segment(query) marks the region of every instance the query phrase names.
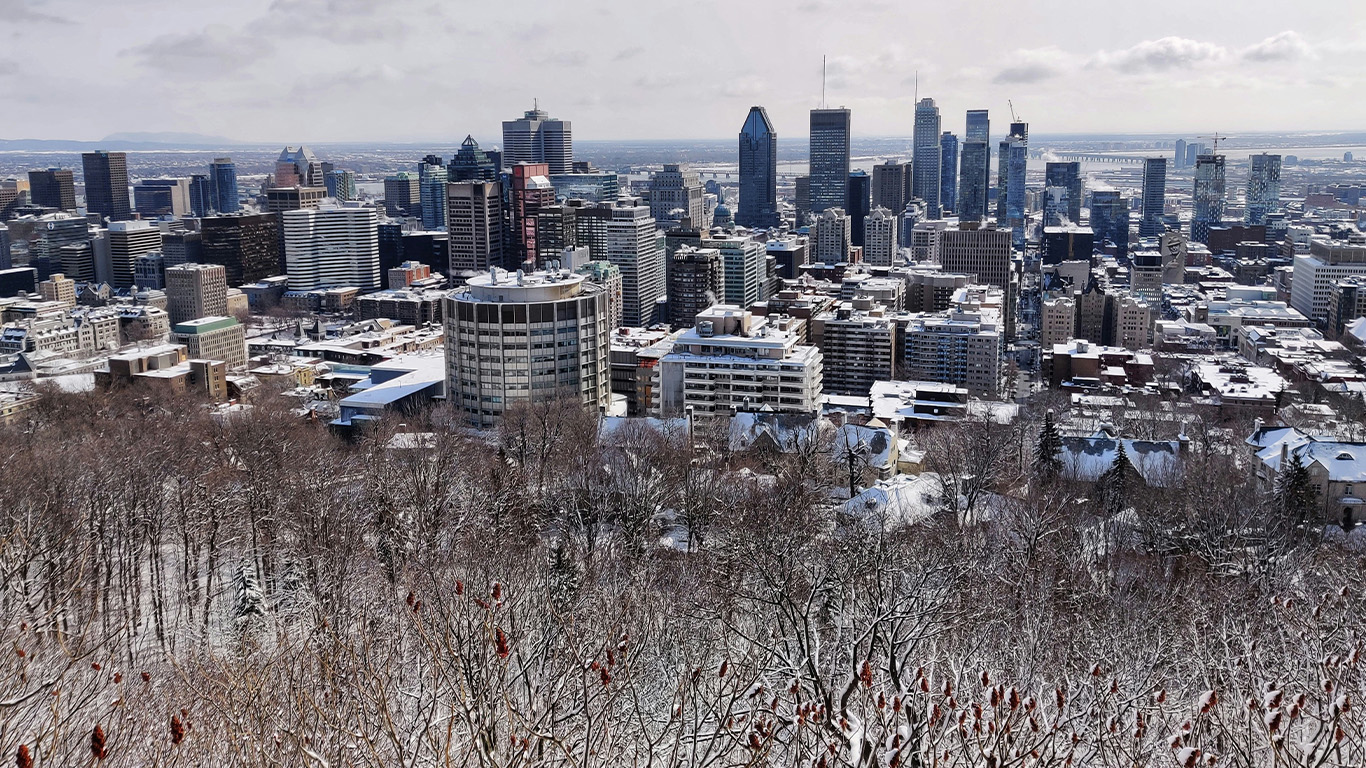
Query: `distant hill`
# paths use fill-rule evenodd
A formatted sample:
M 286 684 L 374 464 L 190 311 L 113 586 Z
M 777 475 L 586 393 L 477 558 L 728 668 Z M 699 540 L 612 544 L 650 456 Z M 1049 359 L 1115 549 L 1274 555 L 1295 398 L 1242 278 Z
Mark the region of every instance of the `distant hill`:
M 0 139 L 0 151 L 62 152 L 87 151 L 95 149 L 126 150 L 209 149 L 249 146 L 227 138 L 190 133 L 164 132 L 124 132 L 109 135 L 98 141 L 80 141 L 61 139 Z

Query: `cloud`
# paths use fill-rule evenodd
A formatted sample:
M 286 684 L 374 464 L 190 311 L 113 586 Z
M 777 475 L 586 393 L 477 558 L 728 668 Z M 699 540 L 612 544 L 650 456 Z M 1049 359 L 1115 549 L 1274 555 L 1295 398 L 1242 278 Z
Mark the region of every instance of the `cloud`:
M 1253 62 L 1279 62 L 1316 57 L 1312 48 L 1299 34 L 1292 30 L 1287 30 L 1264 40 L 1243 50 L 1240 56 L 1245 60 Z
M 0 77 L 6 77 L 18 75 L 20 71 L 19 62 L 9 59 L 0 59 Z
M 588 54 L 581 50 L 569 50 L 565 51 L 558 51 L 549 53 L 536 59 L 536 63 L 542 65 L 549 65 L 559 67 L 568 67 L 577 68 L 585 66 L 589 60 Z
M 1037 49 L 1017 50 L 1008 57 L 1012 65 L 998 72 L 991 80 L 996 84 L 1024 84 L 1037 83 L 1054 78 L 1064 73 L 1069 64 L 1074 63 L 1070 55 L 1055 47 Z
M 123 51 L 120 55 L 133 57 L 142 65 L 162 75 L 184 72 L 221 73 L 238 70 L 274 52 L 274 47 L 269 41 L 257 36 L 246 35 L 222 25 L 212 25 L 198 32 L 168 34 L 157 37 L 142 45 Z
M 622 50 L 613 56 L 613 61 L 617 62 L 629 60 L 637 57 L 645 53 L 645 48 L 638 46 L 633 46 Z
M 252 21 L 247 28 L 248 33 L 287 40 L 310 36 L 341 44 L 396 41 L 406 38 L 410 30 L 408 22 L 404 21 L 405 10 L 396 3 L 374 3 L 369 0 L 274 0 L 266 14 Z
M 20 23 L 25 22 L 59 24 L 68 24 L 73 23 L 68 19 L 33 9 L 27 0 L 0 0 L 0 18 L 11 23 Z
M 771 95 L 772 91 L 768 82 L 764 79 L 751 76 L 745 76 L 726 81 L 721 92 L 725 97 L 751 99 L 760 98 Z
M 1216 44 L 1172 36 L 1154 40 L 1143 41 L 1129 48 L 1114 52 L 1104 51 L 1097 53 L 1092 60 L 1092 64 L 1129 72 L 1158 72 L 1205 63 L 1218 61 L 1226 57 L 1228 53 L 1226 49 Z

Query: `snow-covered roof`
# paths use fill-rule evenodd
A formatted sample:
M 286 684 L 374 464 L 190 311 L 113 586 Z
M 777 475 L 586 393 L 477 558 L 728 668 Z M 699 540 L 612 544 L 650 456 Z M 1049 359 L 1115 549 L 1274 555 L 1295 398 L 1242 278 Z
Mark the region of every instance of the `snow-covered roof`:
M 843 462 L 850 451 L 867 462 L 870 467 L 882 468 L 890 466 L 895 446 L 894 438 L 890 430 L 884 427 L 864 426 L 845 424 L 837 429 L 834 444 L 834 460 Z
M 1094 482 L 1113 465 L 1122 441 L 1130 463 L 1147 484 L 1160 487 L 1166 486 L 1181 469 L 1180 441 L 1150 441 L 1115 438 L 1102 431 L 1088 437 L 1071 436 L 1062 438 L 1062 449 L 1059 454 L 1065 471 L 1076 480 Z
M 939 476 L 931 472 L 918 475 L 899 475 L 879 483 L 857 495 L 842 505 L 839 511 L 846 516 L 863 521 L 871 527 L 882 525 L 892 526 L 913 525 L 930 519 L 945 507 L 939 496 L 941 488 Z

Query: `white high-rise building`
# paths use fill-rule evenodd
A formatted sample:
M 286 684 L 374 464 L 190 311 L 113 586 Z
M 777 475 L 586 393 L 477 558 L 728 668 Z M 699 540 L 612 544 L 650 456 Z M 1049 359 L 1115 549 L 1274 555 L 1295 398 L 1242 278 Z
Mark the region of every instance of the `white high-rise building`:
M 661 357 L 656 368 L 655 415 L 682 416 L 691 408 L 695 417 L 728 416 L 738 411 L 767 410 L 784 413 L 814 414 L 819 410 L 822 387 L 822 354 L 817 347 L 799 344 L 795 334 L 769 326 L 769 319 L 731 305 L 715 305 L 697 314 L 694 327 L 681 333 L 669 353 Z
M 1325 323 L 1328 317 L 1329 301 L 1334 281 L 1350 276 L 1366 274 L 1366 237 L 1345 241 L 1335 241 L 1326 236 L 1316 235 L 1310 238 L 1309 253 L 1295 256 L 1291 289 L 1290 306 L 1319 325 Z
M 649 326 L 662 319 L 656 317 L 658 306 L 667 294 L 667 282 L 664 234 L 658 230 L 648 206 L 640 205 L 637 199 L 621 198 L 614 204 L 603 203 L 588 207 L 577 209 L 575 222 L 578 245 L 589 247 L 592 259 L 608 261 L 621 269 L 622 284 L 623 320 L 626 326 L 639 327 Z
M 142 220 L 111 222 L 108 229 L 108 242 L 110 261 L 112 269 L 111 281 L 114 288 L 131 288 L 135 286 L 136 262 L 138 257 L 151 252 L 160 250 L 162 242 L 162 232 L 150 222 Z
M 605 408 L 610 402 L 610 324 L 608 294 L 604 288 L 566 269 L 513 274 L 493 267 L 487 274 L 476 275 L 443 300 L 448 399 L 474 426 L 495 426 L 510 404 L 568 398 L 580 401 L 586 408 Z
M 378 241 L 378 218 L 375 210 L 358 202 L 348 202 L 343 205 L 288 211 L 283 214 L 286 266 L 290 290 L 310 290 L 334 287 L 354 287 L 363 290 L 375 290 L 381 287 Z
M 699 244 L 702 249 L 717 249 L 721 254 L 724 276 L 724 295 L 719 298 L 720 302 L 747 308 L 761 299 L 762 282 L 765 274 L 766 249 L 764 245 L 753 238 L 736 235 L 720 235 L 711 237 L 703 237 Z
M 897 216 L 888 209 L 880 206 L 873 209 L 865 219 L 865 228 L 864 263 L 874 266 L 891 266 L 895 263 L 898 247 L 898 225 Z
M 814 250 L 813 261 L 828 264 L 836 264 L 848 261 L 851 244 L 851 220 L 842 208 L 830 207 L 821 212 L 814 223 L 812 239 Z

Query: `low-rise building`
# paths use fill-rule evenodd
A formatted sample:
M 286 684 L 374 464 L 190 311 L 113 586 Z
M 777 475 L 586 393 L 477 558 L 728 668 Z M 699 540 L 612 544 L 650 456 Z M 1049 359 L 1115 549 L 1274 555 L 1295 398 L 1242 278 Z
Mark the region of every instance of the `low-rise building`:
M 230 369 L 245 366 L 248 359 L 244 328 L 234 317 L 208 316 L 177 324 L 172 329 L 172 342 L 184 345 L 190 358 L 224 361 Z

